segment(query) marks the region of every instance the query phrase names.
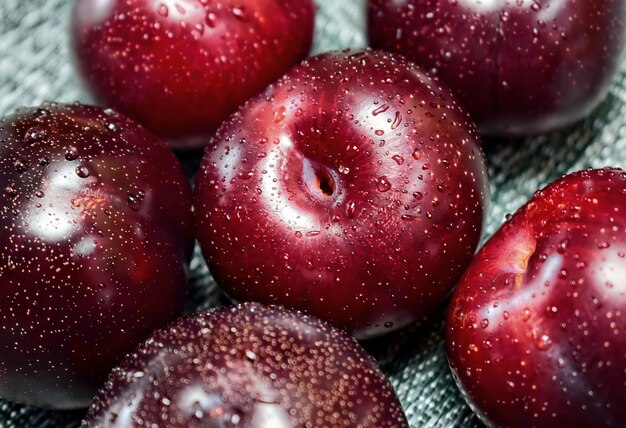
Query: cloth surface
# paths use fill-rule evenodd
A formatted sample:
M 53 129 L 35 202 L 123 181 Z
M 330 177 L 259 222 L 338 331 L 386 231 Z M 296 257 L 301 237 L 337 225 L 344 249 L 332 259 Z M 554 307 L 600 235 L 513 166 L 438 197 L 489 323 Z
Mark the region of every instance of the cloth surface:
M 623 67 L 606 101 L 586 120 L 563 131 L 518 142 L 487 141 L 485 145 L 491 173 L 492 201 L 485 234 L 485 240 L 502 224 L 507 213 L 513 213 L 537 190 L 565 173 L 585 168 L 609 166 L 622 167 L 626 165 L 626 67 Z M 0 5 L 0 115 L 7 114 L 22 106 L 34 106 L 46 100 L 63 102 L 90 101 L 72 67 L 68 45 L 68 25 L 71 0 L 1 0 Z M 450 427 L 471 428 L 482 426 L 463 400 L 453 381 L 446 359 L 443 340 L 443 319 L 445 311 L 443 306 L 434 315 L 405 330 L 366 346 L 376 357 L 396 388 L 412 427 Z M 319 6 L 314 53 L 347 47 L 362 47 L 366 45 L 365 26 L 365 0 L 316 0 Z M 77 427 L 84 412 L 55 412 L 17 405 L 0 400 L 0 428 L 59 427 Z M 190 281 L 191 294 L 188 311 L 201 310 L 227 302 L 217 288 L 196 248 Z M 199 160 L 187 154 L 182 160 L 191 171 Z

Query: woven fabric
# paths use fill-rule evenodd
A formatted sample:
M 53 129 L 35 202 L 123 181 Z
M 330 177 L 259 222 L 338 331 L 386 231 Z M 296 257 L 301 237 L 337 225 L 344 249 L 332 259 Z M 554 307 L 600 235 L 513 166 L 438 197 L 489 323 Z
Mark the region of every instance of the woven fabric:
M 624 166 L 626 158 L 626 67 L 624 67 L 607 100 L 585 121 L 564 131 L 519 142 L 489 141 L 486 145 L 492 180 L 492 202 L 485 238 L 494 232 L 509 213 L 521 206 L 536 190 L 565 173 L 589 167 Z M 68 49 L 68 24 L 70 0 L 0 0 L 0 116 L 9 113 L 21 106 L 37 105 L 46 99 L 63 102 L 90 101 L 73 70 Z M 446 308 L 441 308 L 436 314 L 410 328 L 366 346 L 378 359 L 396 388 L 412 427 L 476 427 L 481 425 L 465 404 L 453 381 L 446 360 L 443 339 L 443 315 Z M 341 48 L 365 46 L 364 0 L 316 0 L 319 6 L 314 52 Z M 0 401 L 0 427 L 69 427 L 78 425 L 83 412 L 50 412 Z M 188 308 L 190 312 L 207 308 L 226 302 L 218 290 L 197 250 L 190 280 L 191 296 Z M 190 170 L 199 160 L 187 155 L 182 159 Z

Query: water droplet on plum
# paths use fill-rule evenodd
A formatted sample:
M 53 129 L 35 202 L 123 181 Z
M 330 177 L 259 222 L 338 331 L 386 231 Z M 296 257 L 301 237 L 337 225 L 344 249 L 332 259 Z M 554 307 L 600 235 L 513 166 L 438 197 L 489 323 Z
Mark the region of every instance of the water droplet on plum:
M 69 161 L 72 161 L 77 159 L 78 157 L 78 148 L 74 147 L 75 146 L 71 146 L 69 147 L 68 147 L 65 153 L 65 159 Z
M 24 136 L 24 142 L 28 144 L 33 144 L 38 142 L 42 140 L 46 137 L 46 133 L 45 129 L 39 126 L 33 126 L 27 130 Z
M 390 190 L 391 190 L 392 186 L 387 177 L 385 176 L 381 176 L 376 179 L 376 186 L 379 192 L 386 192 Z

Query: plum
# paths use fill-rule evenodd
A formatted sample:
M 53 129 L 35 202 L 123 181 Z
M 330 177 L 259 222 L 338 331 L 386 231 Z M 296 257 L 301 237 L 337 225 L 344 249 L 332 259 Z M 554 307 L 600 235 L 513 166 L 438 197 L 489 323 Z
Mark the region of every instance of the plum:
M 583 427 L 622 427 L 626 419 L 626 409 L 624 405 L 626 372 L 626 236 L 626 173 L 619 169 L 585 170 L 567 176 L 539 192 L 498 231 L 478 254 L 454 293 L 447 319 L 447 346 L 450 363 L 458 383 L 472 406 L 489 426 L 528 427 L 578 426 Z
M 372 46 L 404 54 L 431 73 L 441 79 L 457 94 L 476 122 L 481 134 L 499 137 L 518 137 L 546 132 L 569 125 L 585 117 L 606 97 L 611 83 L 619 68 L 626 35 L 626 0 L 369 0 L 369 38 Z
M 176 318 L 183 308 L 186 294 L 186 264 L 194 241 L 190 185 L 167 145 L 139 125 L 112 111 L 89 106 L 48 104 L 38 108 L 26 109 L 3 119 L 0 125 L 0 318 L 0 397 L 18 402 L 61 409 L 85 407 L 118 360 L 155 329 Z
M 197 233 L 211 271 L 219 284 L 234 300 L 273 303 L 305 311 L 347 329 L 361 339 L 381 335 L 403 327 L 432 311 L 448 295 L 472 257 L 479 241 L 489 193 L 486 168 L 475 126 L 447 89 L 429 79 L 422 71 L 398 55 L 365 50 L 327 53 L 307 60 L 246 105 L 222 126 L 206 151 L 196 182 L 195 198 Z
M 99 393 L 84 422 L 83 427 L 121 427 L 162 425 L 169 427 L 271 427 L 275 428 L 304 427 L 336 427 L 409 428 L 402 408 L 391 386 L 368 354 L 348 335 L 315 318 L 276 307 L 248 304 L 235 307 L 225 307 L 181 320 L 167 328 L 158 331 L 113 371 L 103 390 Z
M 87 85 L 98 100 L 138 121 L 160 136 L 168 138 L 176 148 L 196 148 L 206 145 L 211 134 L 237 107 L 307 56 L 312 43 L 315 10 L 312 0 L 210 0 L 77 0 L 74 7 L 72 30 L 74 54 L 78 68 Z

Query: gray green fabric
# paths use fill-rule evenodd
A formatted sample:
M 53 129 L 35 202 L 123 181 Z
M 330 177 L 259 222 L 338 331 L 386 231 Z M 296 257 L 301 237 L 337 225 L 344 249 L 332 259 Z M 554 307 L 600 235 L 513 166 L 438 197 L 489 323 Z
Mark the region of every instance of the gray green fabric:
M 589 119 L 564 131 L 519 142 L 490 141 L 486 143 L 492 181 L 492 202 L 485 238 L 493 233 L 509 214 L 523 204 L 536 190 L 565 173 L 589 167 L 624 166 L 626 158 L 626 66 L 616 82 L 609 97 Z M 18 107 L 35 105 L 45 100 L 68 102 L 77 100 L 89 101 L 73 70 L 68 52 L 68 24 L 70 0 L 0 0 L 0 116 L 9 113 Z M 481 426 L 464 402 L 455 386 L 447 365 L 442 336 L 444 307 L 434 315 L 413 327 L 387 338 L 366 345 L 379 360 L 398 392 L 412 427 L 473 427 Z M 341 48 L 365 46 L 364 19 L 364 0 L 316 0 L 319 6 L 315 52 Z M 78 425 L 83 412 L 49 412 L 0 401 L 0 428 L 59 427 Z M 224 301 L 197 251 L 192 264 L 190 311 L 208 308 Z M 192 166 L 198 160 L 187 156 L 185 162 Z

